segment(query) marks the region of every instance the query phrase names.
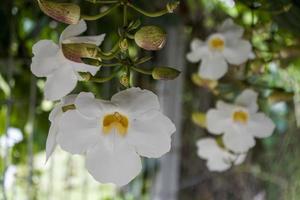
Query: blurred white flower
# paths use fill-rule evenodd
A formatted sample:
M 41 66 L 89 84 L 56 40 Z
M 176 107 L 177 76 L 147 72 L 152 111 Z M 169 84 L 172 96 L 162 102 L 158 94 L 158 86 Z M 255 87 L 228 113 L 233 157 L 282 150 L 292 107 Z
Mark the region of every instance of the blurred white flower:
M 102 183 L 113 183 L 119 186 L 129 183 L 133 178 L 137 176 L 141 169 L 141 163 L 140 156 L 152 158 L 157 158 L 168 152 L 171 146 L 171 135 L 175 132 L 176 128 L 169 118 L 162 114 L 157 96 L 152 92 L 138 88 L 130 88 L 114 95 L 110 101 L 106 101 L 95 99 L 93 93 L 80 93 L 75 101 L 76 112 L 66 112 L 62 118 L 60 126 L 60 131 L 57 137 L 57 141 L 62 148 L 67 151 L 74 154 L 86 154 L 86 166 L 90 174 L 98 181 Z
M 197 150 L 197 152 L 199 157 L 203 159 L 207 160 L 207 166 L 210 171 L 219 171 L 219 172 L 227 170 L 233 165 L 238 165 L 245 161 L 246 155 L 247 154 L 234 154 L 225 149 L 218 145 L 218 144 L 215 139 L 211 138 L 204 138 L 197 141 L 198 152 Z
M 63 106 L 66 106 L 74 104 L 75 98 L 78 96 L 76 95 L 69 95 L 64 97 L 63 97 L 61 101 L 57 104 L 55 106 L 49 115 L 49 119 L 51 123 L 46 143 L 46 161 L 48 160 L 54 151 L 57 145 L 56 138 L 58 133 L 61 120 L 62 117 L 64 113 L 62 109 Z
M 250 42 L 242 39 L 244 29 L 233 22 L 232 19 L 226 19 L 223 23 L 218 30 L 218 33 L 215 33 L 209 36 L 207 40 L 204 42 L 199 39 L 194 39 L 191 43 L 191 52 L 187 54 L 187 59 L 191 62 L 197 62 L 201 61 L 199 69 L 199 74 L 203 77 L 209 79 L 216 80 L 221 78 L 228 70 L 228 63 L 236 65 L 240 65 L 249 59 L 249 55 L 251 55 L 251 50 L 252 48 Z
M 60 38 L 59 45 L 50 40 L 42 40 L 37 43 L 33 46 L 33 52 L 34 56 L 32 60 L 31 69 L 32 73 L 38 77 L 48 77 L 45 86 L 45 98 L 49 100 L 57 100 L 61 98 L 69 93 L 76 87 L 77 81 L 81 79 L 81 78 L 78 72 L 89 72 L 93 75 L 95 75 L 99 69 L 99 67 L 90 66 L 83 63 L 78 63 L 67 59 L 64 55 L 61 48 L 63 43 L 83 43 L 94 44 L 98 46 L 101 44 L 104 39 L 105 35 L 103 34 L 96 36 L 77 36 L 82 33 L 87 29 L 86 23 L 83 19 L 78 24 L 74 25 L 69 25 L 62 33 Z
M 255 145 L 255 138 L 265 138 L 271 136 L 275 128 L 275 125 L 271 119 L 267 117 L 264 113 L 258 112 L 258 106 L 256 102 L 257 100 L 258 94 L 252 90 L 248 89 L 242 92 L 237 98 L 234 104 L 228 104 L 222 101 L 218 101 L 215 109 L 210 109 L 207 114 L 207 128 L 210 133 L 214 134 L 219 135 L 224 133 L 223 138 L 224 145 L 229 149 L 233 151 L 238 153 L 242 153 L 246 152 Z
M 13 146 L 16 144 L 22 141 L 23 139 L 23 135 L 20 129 L 12 127 L 9 127 L 7 131 L 7 135 L 2 135 L 0 138 L 0 145 L 2 149 L 14 147 Z
M 4 177 L 4 186 L 6 190 L 10 188 L 14 183 L 16 178 L 15 175 L 16 177 L 17 170 L 16 166 L 12 165 L 11 165 L 6 169 Z

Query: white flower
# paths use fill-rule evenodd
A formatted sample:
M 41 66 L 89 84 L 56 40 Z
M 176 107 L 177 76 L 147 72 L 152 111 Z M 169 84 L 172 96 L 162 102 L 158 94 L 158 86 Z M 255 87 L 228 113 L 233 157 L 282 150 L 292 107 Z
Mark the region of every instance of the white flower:
M 171 136 L 175 131 L 175 126 L 169 119 L 161 113 L 158 99 L 155 94 L 147 90 L 142 90 L 139 88 L 130 88 L 114 95 L 110 101 L 96 100 L 92 93 L 80 93 L 76 99 L 75 104 L 77 112 L 66 112 L 62 118 L 60 129 L 57 139 L 60 146 L 65 150 L 74 154 L 86 154 L 86 166 L 91 175 L 98 181 L 102 183 L 113 183 L 119 186 L 129 183 L 141 171 L 141 163 L 140 156 L 152 158 L 157 158 L 168 152 L 171 146 Z
M 6 169 L 4 177 L 4 185 L 5 189 L 8 189 L 14 184 L 16 177 L 15 178 L 17 171 L 17 169 L 15 165 L 11 165 Z
M 51 100 L 57 100 L 61 98 L 71 92 L 76 86 L 78 80 L 81 79 L 78 72 L 89 72 L 93 75 L 95 75 L 99 69 L 99 67 L 90 66 L 83 63 L 78 63 L 67 59 L 63 54 L 61 45 L 64 43 L 85 43 L 94 44 L 98 46 L 101 44 L 104 39 L 104 34 L 96 36 L 77 36 L 84 32 L 87 28 L 85 21 L 81 20 L 78 24 L 68 26 L 62 33 L 60 39 L 59 46 L 50 40 L 42 40 L 37 43 L 33 46 L 33 52 L 34 56 L 32 60 L 31 69 L 32 73 L 39 77 L 47 77 L 45 88 L 45 95 L 46 99 Z
M 247 61 L 251 52 L 251 44 L 247 41 L 242 39 L 243 32 L 244 32 L 243 28 L 235 24 L 231 19 L 228 19 L 223 22 L 217 33 L 211 34 L 205 42 L 198 39 L 194 39 L 191 43 L 191 52 L 187 54 L 187 59 L 191 62 L 199 62 L 201 59 L 201 64 L 199 68 L 199 74 L 203 77 L 209 79 L 216 80 L 221 78 L 228 70 L 228 63 L 236 65 L 239 65 Z
M 198 150 L 197 153 L 200 158 L 207 160 L 207 166 L 210 171 L 219 171 L 219 172 L 227 170 L 233 165 L 238 165 L 245 161 L 246 155 L 247 154 L 234 154 L 223 148 L 219 146 L 215 139 L 211 138 L 204 138 L 197 141 L 197 146 Z
M 224 133 L 223 138 L 224 145 L 229 149 L 235 152 L 241 153 L 246 152 L 255 145 L 255 138 L 265 138 L 271 136 L 275 128 L 275 125 L 271 119 L 267 117 L 264 113 L 258 112 L 258 106 L 256 102 L 258 97 L 257 93 L 251 90 L 247 89 L 242 92 L 236 99 L 235 104 L 228 104 L 218 100 L 217 104 L 216 109 L 212 109 L 208 111 L 207 116 L 207 128 L 210 133 L 218 135 Z
M 75 98 L 78 96 L 76 95 L 70 95 L 63 97 L 61 101 L 57 104 L 56 105 L 50 113 L 49 116 L 49 120 L 51 123 L 46 143 L 46 161 L 48 160 L 54 151 L 57 145 L 56 138 L 59 131 L 59 130 L 61 119 L 64 113 L 62 109 L 63 106 L 69 106 L 74 104 Z M 74 111 L 66 111 L 69 112 L 76 112 Z
M 7 131 L 7 135 L 2 135 L 0 138 L 0 146 L 3 148 L 10 148 L 14 146 L 16 144 L 22 141 L 23 139 L 23 135 L 20 129 L 12 127 L 9 127 Z

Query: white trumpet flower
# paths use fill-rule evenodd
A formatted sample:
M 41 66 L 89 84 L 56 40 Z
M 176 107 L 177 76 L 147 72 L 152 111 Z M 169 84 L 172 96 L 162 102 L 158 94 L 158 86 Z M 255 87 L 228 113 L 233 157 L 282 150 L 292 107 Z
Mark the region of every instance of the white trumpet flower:
M 57 138 L 59 145 L 65 150 L 73 154 L 85 154 L 86 158 L 86 166 L 91 175 L 98 181 L 102 183 L 113 183 L 119 186 L 129 183 L 133 178 L 137 176 L 141 169 L 141 163 L 140 156 L 152 158 L 157 158 L 168 152 L 171 146 L 171 136 L 175 131 L 175 126 L 166 116 L 161 113 L 158 99 L 155 94 L 147 90 L 142 90 L 139 88 L 130 88 L 114 95 L 110 101 L 97 100 L 92 93 L 80 93 L 75 101 L 76 112 L 66 112 L 62 118 L 60 126 L 60 131 Z
M 96 36 L 77 36 L 87 30 L 86 22 L 82 19 L 78 24 L 74 25 L 69 25 L 62 33 L 60 37 L 59 46 L 50 40 L 42 40 L 36 43 L 33 47 L 33 52 L 34 56 L 32 60 L 31 69 L 32 73 L 38 77 L 47 77 L 45 88 L 45 98 L 49 100 L 58 100 L 72 91 L 76 87 L 77 81 L 81 79 L 81 78 L 78 72 L 89 72 L 93 75 L 95 75 L 99 69 L 99 67 L 92 66 L 82 63 L 75 62 L 70 60 L 65 57 L 62 51 L 62 44 L 67 43 L 79 43 L 94 44 L 98 46 L 103 42 L 105 35 L 103 34 Z
M 63 97 L 61 101 L 57 104 L 55 106 L 49 115 L 49 120 L 51 123 L 46 143 L 46 161 L 48 160 L 54 151 L 57 145 L 56 139 L 58 134 L 60 125 L 61 119 L 64 113 L 62 109 L 63 109 L 64 106 L 69 106 L 74 104 L 75 98 L 78 96 L 76 95 L 70 95 Z M 72 110 L 70 111 L 67 112 L 77 112 Z
M 271 136 L 275 128 L 275 125 L 272 120 L 263 113 L 258 112 L 257 97 L 258 97 L 257 93 L 252 90 L 248 89 L 242 92 L 237 98 L 234 104 L 228 104 L 222 101 L 218 101 L 215 109 L 210 109 L 207 114 L 207 128 L 209 132 L 216 135 L 220 135 L 224 133 L 223 138 L 224 145 L 229 149 L 237 153 L 242 153 L 246 152 L 255 145 L 255 138 L 265 138 Z
M 220 172 L 228 170 L 232 165 L 238 165 L 244 162 L 245 158 L 246 158 L 246 154 L 234 154 L 218 145 L 218 144 L 215 139 L 211 138 L 205 138 L 198 140 L 196 144 L 198 149 L 197 153 L 200 158 L 207 160 L 207 166 L 210 171 L 216 171 Z
M 187 59 L 191 62 L 197 63 L 197 62 L 201 61 L 199 68 L 199 74 L 203 77 L 208 79 L 217 80 L 224 76 L 228 69 L 228 64 L 239 65 L 243 63 L 249 59 L 249 55 L 251 55 L 252 49 L 250 42 L 242 39 L 243 32 L 244 32 L 243 28 L 235 24 L 231 19 L 226 19 L 223 23 L 218 30 L 218 32 L 211 35 L 208 38 L 205 42 L 198 39 L 194 39 L 191 43 L 191 52 L 187 54 Z

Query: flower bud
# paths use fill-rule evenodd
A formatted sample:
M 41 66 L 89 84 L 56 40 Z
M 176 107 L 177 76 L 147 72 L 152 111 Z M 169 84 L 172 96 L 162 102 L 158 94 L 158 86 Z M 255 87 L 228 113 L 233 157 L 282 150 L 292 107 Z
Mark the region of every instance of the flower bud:
M 119 46 L 121 50 L 122 51 L 126 51 L 128 48 L 128 43 L 127 39 L 123 39 L 123 40 L 119 42 Z
M 181 72 L 173 68 L 167 67 L 155 67 L 152 72 L 152 77 L 157 80 L 172 80 L 179 76 L 179 75 Z
M 169 13 L 173 13 L 175 9 L 179 6 L 180 2 L 178 1 L 172 3 L 168 3 L 166 7 Z
M 206 128 L 206 114 L 204 113 L 196 112 L 198 113 L 193 113 L 192 116 L 192 120 L 194 123 L 202 128 Z
M 65 57 L 70 60 L 75 62 L 82 63 L 81 57 L 82 58 L 87 58 L 98 59 L 97 54 L 98 56 L 98 48 L 97 46 L 93 44 L 75 43 L 71 43 L 69 44 L 62 44 L 62 50 Z
M 144 27 L 143 27 L 139 30 L 136 33 L 134 38 L 137 45 L 142 48 L 146 50 L 152 51 L 156 51 L 162 49 L 164 46 L 166 42 L 166 32 L 159 27 L 155 26 L 146 26 Z
M 121 75 L 119 79 L 120 83 L 125 87 L 128 87 L 129 85 L 129 81 L 130 81 L 127 75 L 127 73 L 125 73 Z
M 218 86 L 218 81 L 214 80 L 205 79 L 197 74 L 193 74 L 192 77 L 192 79 L 193 83 L 200 87 L 203 87 L 208 89 L 213 90 Z
M 42 11 L 49 16 L 58 21 L 68 24 L 76 24 L 79 22 L 80 18 L 80 8 L 78 5 L 71 3 L 60 3 L 44 0 L 38 0 L 39 5 Z

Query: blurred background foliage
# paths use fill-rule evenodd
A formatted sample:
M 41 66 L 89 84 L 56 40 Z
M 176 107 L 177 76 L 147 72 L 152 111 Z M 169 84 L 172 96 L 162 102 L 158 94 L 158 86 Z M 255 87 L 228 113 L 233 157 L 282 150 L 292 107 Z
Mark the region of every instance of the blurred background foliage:
M 133 11 L 130 15 L 131 19 L 140 18 L 144 24 L 158 24 L 167 29 L 177 27 L 184 28 L 185 53 L 189 51 L 189 44 L 192 38 L 197 37 L 204 39 L 228 16 L 245 28 L 245 37 L 252 42 L 255 58 L 241 66 L 233 67 L 228 75 L 219 82 L 216 93 L 192 79 L 192 74 L 197 73 L 197 65 L 187 63 L 181 68 L 184 72 L 181 83 L 184 88 L 182 95 L 183 113 L 177 113 L 181 118 L 180 166 L 177 195 L 178 199 L 220 200 L 251 199 L 258 200 L 269 199 L 300 200 L 300 139 L 297 124 L 300 120 L 300 4 L 297 0 L 182 0 L 176 15 L 170 15 L 157 19 L 145 19 Z M 43 99 L 44 80 L 35 78 L 30 71 L 30 65 L 32 54 L 31 48 L 34 43 L 42 39 L 51 39 L 57 42 L 60 34 L 66 26 L 54 21 L 41 12 L 36 1 L 28 0 L 1 0 L 0 5 L 0 123 L 0 144 L 1 198 L 14 199 L 138 199 L 151 199 L 155 175 L 159 169 L 159 162 L 151 159 L 145 159 L 143 173 L 129 185 L 120 189 L 110 185 L 99 185 L 85 171 L 84 162 L 80 157 L 70 156 L 60 150 L 56 151 L 54 158 L 45 165 L 45 143 L 49 126 L 48 115 L 54 104 Z M 195 140 L 209 134 L 191 121 L 191 113 L 207 111 L 219 99 L 230 101 L 245 87 L 251 87 L 260 93 L 259 102 L 262 110 L 271 116 L 278 128 L 272 137 L 259 141 L 255 148 L 248 154 L 246 162 L 223 173 L 212 173 L 207 170 L 205 162 L 196 156 Z M 119 10 L 96 22 L 89 22 L 88 34 L 108 33 L 103 48 L 109 50 L 117 39 L 117 29 L 122 20 Z M 99 97 L 107 99 L 121 87 L 119 81 L 115 79 L 108 83 L 102 84 L 80 83 L 74 92 L 91 90 Z M 164 7 L 166 0 L 154 1 L 136 1 L 132 1 L 147 10 L 158 10 Z M 155 90 L 155 82 L 148 77 L 137 75 L 134 80 L 135 84 L 148 89 Z M 81 4 L 84 13 L 98 13 L 104 6 L 94 5 L 84 1 L 65 1 Z M 21 131 L 22 139 L 16 141 L 14 131 L 11 136 L 13 143 L 9 146 L 4 134 L 16 127 Z M 161 55 L 157 53 L 146 53 L 154 57 L 153 65 L 160 63 Z M 108 73 L 108 69 L 100 71 L 104 75 Z M 132 53 L 141 53 L 132 48 Z M 185 55 L 178 54 L 184 59 Z

